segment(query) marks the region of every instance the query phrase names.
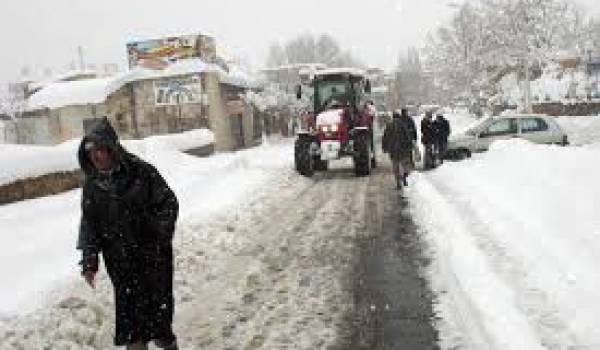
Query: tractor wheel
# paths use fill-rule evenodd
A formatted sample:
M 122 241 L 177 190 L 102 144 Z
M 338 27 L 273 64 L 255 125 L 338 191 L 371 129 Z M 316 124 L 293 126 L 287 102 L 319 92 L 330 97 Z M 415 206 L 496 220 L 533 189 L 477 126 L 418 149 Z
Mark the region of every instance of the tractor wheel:
M 315 171 L 314 164 L 314 160 L 311 154 L 310 155 L 311 142 L 310 140 L 302 139 L 298 139 L 295 143 L 295 166 L 297 171 L 302 175 L 309 177 L 313 176 Z
M 366 176 L 370 175 L 372 162 L 371 158 L 371 154 L 370 143 L 366 134 L 361 134 L 356 137 L 354 144 L 354 164 L 355 174 L 358 176 Z
M 315 156 L 313 160 L 314 162 L 314 167 L 315 171 L 327 171 L 328 169 L 328 161 L 326 160 L 322 160 L 321 161 L 320 156 Z

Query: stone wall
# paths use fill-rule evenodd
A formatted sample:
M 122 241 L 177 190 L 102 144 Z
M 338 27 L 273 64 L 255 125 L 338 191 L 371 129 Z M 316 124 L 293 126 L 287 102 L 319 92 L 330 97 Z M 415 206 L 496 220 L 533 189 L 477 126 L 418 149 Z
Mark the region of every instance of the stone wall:
M 82 175 L 81 171 L 77 170 L 76 171 L 55 173 L 44 175 L 38 177 L 21 180 L 5 185 L 0 186 L 0 205 L 30 199 L 57 194 L 80 187 L 82 179 Z
M 155 79 L 133 82 L 133 103 L 135 106 L 135 119 L 137 126 L 137 136 L 141 138 L 153 135 L 171 133 L 205 127 L 209 127 L 209 107 L 201 103 L 192 103 L 177 105 L 157 105 L 155 101 Z M 205 74 L 201 75 L 203 89 L 205 89 Z M 210 105 L 213 101 L 209 99 L 207 102 Z M 131 114 L 128 119 L 132 120 Z
M 15 182 L 0 186 L 0 205 L 7 204 L 24 200 L 48 196 L 71 190 L 80 187 L 83 180 L 83 174 L 79 169 L 74 171 L 53 173 L 27 179 L 19 180 Z M 215 150 L 215 144 L 208 144 L 208 145 L 188 150 L 184 153 L 199 157 L 206 157 L 212 155 Z
M 596 115 L 600 114 L 600 102 L 582 102 L 571 104 L 565 104 L 556 102 L 558 103 L 550 103 L 534 104 L 533 109 L 534 113 L 546 114 L 553 116 L 575 116 Z

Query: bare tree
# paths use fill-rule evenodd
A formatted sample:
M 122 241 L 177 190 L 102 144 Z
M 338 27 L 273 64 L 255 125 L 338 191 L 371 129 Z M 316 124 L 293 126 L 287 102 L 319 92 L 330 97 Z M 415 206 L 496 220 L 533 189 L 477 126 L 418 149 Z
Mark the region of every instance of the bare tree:
M 316 37 L 311 34 L 302 34 L 290 40 L 283 44 L 277 43 L 272 44 L 269 50 L 267 61 L 267 65 L 271 67 L 287 64 L 310 63 L 322 63 L 332 67 L 337 66 L 342 66 L 361 67 L 362 63 L 349 51 L 344 51 L 336 40 L 328 34 L 323 34 Z

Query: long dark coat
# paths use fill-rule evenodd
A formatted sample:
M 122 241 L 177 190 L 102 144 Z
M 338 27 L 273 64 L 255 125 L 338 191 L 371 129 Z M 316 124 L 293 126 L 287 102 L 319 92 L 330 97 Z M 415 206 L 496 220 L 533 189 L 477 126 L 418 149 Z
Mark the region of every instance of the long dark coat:
M 389 154 L 391 159 L 396 160 L 402 160 L 411 157 L 413 146 L 413 140 L 411 131 L 407 129 L 404 122 L 399 118 L 395 118 L 385 127 L 382 143 L 383 150 Z
M 415 123 L 412 117 L 411 117 L 407 114 L 401 114 L 400 119 L 409 132 L 410 136 L 411 136 L 412 140 L 417 141 L 417 131 Z
M 433 122 L 430 120 L 423 118 L 421 122 L 421 141 L 423 145 L 433 144 L 435 140 L 435 132 L 433 126 Z
M 105 118 L 89 133 L 83 138 L 78 154 L 80 164 L 85 174 L 82 198 L 82 216 L 77 248 L 82 250 L 84 271 L 100 252 L 109 276 L 114 287 L 116 322 L 115 346 L 141 340 L 166 339 L 174 337 L 171 328 L 174 310 L 173 291 L 173 260 L 172 241 L 175 223 L 178 215 L 178 200 L 156 168 L 124 150 L 118 142 L 117 135 Z M 102 174 L 95 170 L 85 151 L 85 143 L 92 140 L 109 146 L 119 167 L 110 174 Z
M 437 119 L 432 123 L 434 131 L 436 142 L 447 142 L 450 134 L 451 132 L 450 125 L 447 119 L 443 118 L 441 120 Z

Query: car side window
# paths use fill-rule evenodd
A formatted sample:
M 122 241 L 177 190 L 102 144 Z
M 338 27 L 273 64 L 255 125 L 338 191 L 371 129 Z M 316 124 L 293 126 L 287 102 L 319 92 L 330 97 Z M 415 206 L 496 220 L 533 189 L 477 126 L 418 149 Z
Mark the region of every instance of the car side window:
M 501 119 L 494 122 L 484 130 L 480 136 L 483 137 L 488 137 L 506 135 L 517 133 L 517 125 L 516 120 L 511 118 L 512 119 Z
M 543 119 L 539 118 L 525 118 L 521 120 L 521 129 L 522 133 L 528 133 L 544 131 L 548 130 L 548 125 Z

